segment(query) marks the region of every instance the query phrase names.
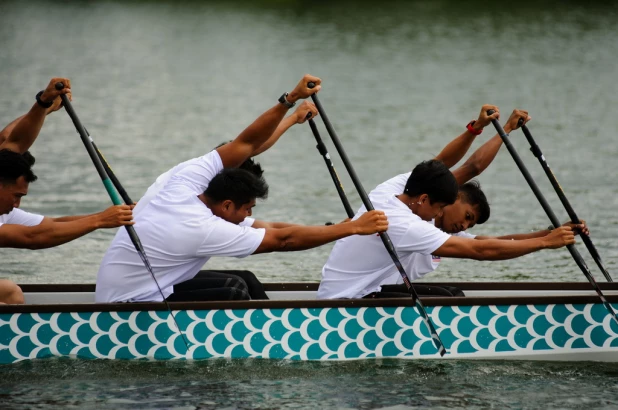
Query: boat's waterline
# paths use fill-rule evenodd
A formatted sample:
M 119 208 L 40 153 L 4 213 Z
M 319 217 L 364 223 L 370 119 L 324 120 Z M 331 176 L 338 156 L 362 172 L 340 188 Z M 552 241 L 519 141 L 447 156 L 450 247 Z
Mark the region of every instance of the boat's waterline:
M 190 345 L 188 350 L 164 306 L 159 303 L 135 304 L 92 304 L 86 303 L 7 306 L 0 307 L 0 363 L 11 363 L 23 360 L 56 356 L 100 359 L 197 360 L 212 358 L 253 358 L 303 360 L 345 360 L 379 358 L 432 359 L 440 358 L 423 322 L 410 299 L 364 300 L 290 300 L 171 303 L 177 321 Z M 446 359 L 591 360 L 618 362 L 618 326 L 596 297 L 571 294 L 584 291 L 587 284 L 530 284 L 531 292 L 545 290 L 562 296 L 527 296 L 523 285 L 502 283 L 501 287 L 523 293 L 517 297 L 483 296 L 459 298 L 426 298 L 425 302 L 429 314 L 448 351 Z M 282 292 L 294 293 L 293 289 L 316 285 L 283 284 L 270 286 L 271 295 Z M 496 285 L 478 284 L 476 292 L 490 295 Z M 603 283 L 606 293 L 615 293 L 618 286 Z M 36 285 L 25 287 L 27 294 L 46 293 L 31 291 Z M 618 307 L 618 294 L 607 297 Z M 87 286 L 68 288 L 66 290 L 84 290 Z M 475 286 L 469 283 L 466 291 L 471 292 Z M 63 293 L 51 292 L 61 299 Z

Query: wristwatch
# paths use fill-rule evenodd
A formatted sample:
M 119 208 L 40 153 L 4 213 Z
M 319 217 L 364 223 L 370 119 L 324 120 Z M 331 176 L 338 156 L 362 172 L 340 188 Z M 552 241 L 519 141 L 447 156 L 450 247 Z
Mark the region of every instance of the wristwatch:
M 40 106 L 43 108 L 50 108 L 53 104 L 53 100 L 48 102 L 46 102 L 42 101 L 40 97 L 44 92 L 45 91 L 40 91 L 40 92 L 36 94 L 36 100 L 39 106 Z
M 295 103 L 290 102 L 287 100 L 287 96 L 289 95 L 286 91 L 278 100 L 278 102 L 284 105 L 288 108 L 295 106 Z

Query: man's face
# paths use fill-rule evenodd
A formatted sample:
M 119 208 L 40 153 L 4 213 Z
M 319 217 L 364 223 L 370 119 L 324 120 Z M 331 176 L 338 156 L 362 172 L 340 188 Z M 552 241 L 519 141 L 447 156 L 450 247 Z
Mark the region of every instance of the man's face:
M 15 208 L 19 207 L 21 199 L 23 196 L 27 195 L 29 185 L 23 176 L 22 176 L 17 179 L 15 183 L 4 183 L 0 182 L 0 215 L 8 214 Z
M 244 204 L 238 207 L 231 201 L 224 201 L 221 211 L 221 215 L 217 215 L 227 221 L 238 225 L 243 222 L 246 217 L 250 217 L 252 214 L 252 208 L 257 204 L 254 198 L 248 203 Z
M 440 229 L 451 234 L 461 232 L 473 227 L 478 219 L 478 211 L 474 206 L 465 202 L 458 198 L 455 203 L 444 208 L 442 216 Z

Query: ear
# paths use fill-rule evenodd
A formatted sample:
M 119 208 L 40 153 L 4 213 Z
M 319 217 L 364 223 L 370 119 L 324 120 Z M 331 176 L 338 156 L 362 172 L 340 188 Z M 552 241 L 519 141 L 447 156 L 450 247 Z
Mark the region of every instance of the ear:
M 223 200 L 221 204 L 222 209 L 226 211 L 229 211 L 232 206 L 233 208 L 233 201 L 229 200 Z
M 419 197 L 419 202 L 423 203 L 428 202 L 429 202 L 429 196 L 426 194 L 421 194 Z

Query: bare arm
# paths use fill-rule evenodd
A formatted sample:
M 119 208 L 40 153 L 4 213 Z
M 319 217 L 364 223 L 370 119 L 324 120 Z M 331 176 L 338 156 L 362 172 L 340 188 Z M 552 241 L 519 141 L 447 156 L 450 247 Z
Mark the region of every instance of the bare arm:
M 476 137 L 476 135 L 467 130 L 457 137 L 444 147 L 441 152 L 434 158 L 441 161 L 449 168 L 450 168 L 459 162 L 467 152 Z M 484 105 L 482 108 L 478 118 L 473 125 L 474 130 L 480 131 L 490 123 L 491 119 L 495 118 L 499 118 L 499 111 L 498 107 L 491 105 Z M 494 110 L 495 112 L 490 116 L 486 115 L 488 110 Z
M 11 133 L 15 126 L 25 115 L 22 115 L 14 120 L 10 123 L 1 131 L 0 132 L 0 146 L 1 148 L 3 144 L 7 139 Z
M 257 229 L 261 228 L 270 229 L 279 229 L 297 226 L 302 226 L 304 225 L 295 224 L 280 222 L 269 222 L 257 220 L 256 219 L 252 225 L 252 227 Z
M 536 238 L 512 241 L 508 241 L 496 239 L 478 240 L 452 236 L 439 248 L 432 254 L 444 257 L 465 258 L 479 260 L 504 260 L 516 258 L 542 249 L 557 248 L 575 243 L 574 234 L 571 228 L 563 226 L 554 230 L 550 234 L 540 238 Z
M 60 245 L 81 237 L 97 229 L 106 228 L 114 228 L 120 226 L 133 224 L 131 208 L 125 205 L 111 207 L 100 213 L 88 216 L 69 222 L 54 222 L 50 218 L 46 218 L 38 225 L 30 227 L 21 225 L 5 224 L 0 226 L 0 248 L 44 249 Z
M 309 249 L 355 234 L 364 235 L 368 235 L 386 231 L 388 224 L 385 214 L 380 211 L 371 211 L 362 215 L 356 220 L 349 223 L 326 226 L 295 226 L 279 229 L 267 229 L 262 242 L 253 254 L 273 252 L 294 251 Z
M 521 240 L 544 237 L 550 234 L 553 230 L 545 229 L 539 231 L 527 233 L 516 234 L 512 234 L 495 237 L 491 236 L 476 236 L 474 239 L 484 240 L 489 239 L 512 240 Z M 571 228 L 576 235 L 582 232 L 587 235 L 589 235 L 589 230 L 584 220 L 580 220 L 581 224 L 575 224 L 569 221 L 563 224 L 562 226 L 567 226 Z
M 260 116 L 235 139 L 231 142 L 216 149 L 221 158 L 224 168 L 231 168 L 240 166 L 245 160 L 255 155 L 258 150 L 273 134 L 283 118 L 288 109 L 285 105 L 279 103 Z M 289 102 L 295 102 L 299 99 L 306 98 L 319 90 L 321 81 L 319 78 L 309 75 L 305 75 L 287 98 Z M 315 88 L 311 89 L 307 86 L 310 81 L 316 84 Z
M 470 156 L 462 166 L 453 171 L 453 174 L 460 185 L 465 183 L 482 173 L 491 163 L 495 158 L 502 145 L 502 138 L 497 134 L 485 143 Z M 514 110 L 504 127 L 505 132 L 509 133 L 513 130 L 519 128 L 518 122 L 520 118 L 524 118 L 525 122 L 530 121 L 527 111 L 519 110 Z
M 2 138 L 0 138 L 0 149 L 6 149 L 23 154 L 30 148 L 38 136 L 45 120 L 46 115 L 60 108 L 61 102 L 58 95 L 65 94 L 70 94 L 70 81 L 65 78 L 52 78 L 49 84 L 39 99 L 45 102 L 55 102 L 50 108 L 43 108 L 37 102 L 33 105 L 29 112 L 10 123 L 2 132 Z M 63 82 L 66 86 L 61 90 L 56 90 L 54 85 L 58 82 Z
M 258 155 L 272 147 L 285 132 L 295 124 L 303 124 L 307 119 L 308 112 L 312 114 L 310 118 L 317 116 L 317 109 L 314 104 L 308 101 L 304 101 L 296 110 L 293 114 L 283 119 L 269 139 L 254 152 L 252 156 Z

